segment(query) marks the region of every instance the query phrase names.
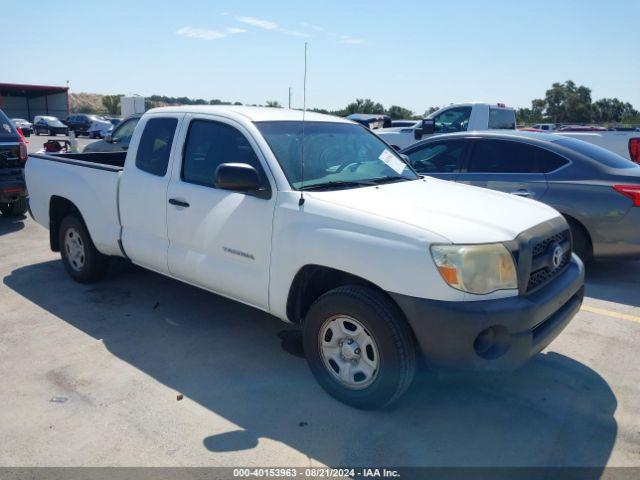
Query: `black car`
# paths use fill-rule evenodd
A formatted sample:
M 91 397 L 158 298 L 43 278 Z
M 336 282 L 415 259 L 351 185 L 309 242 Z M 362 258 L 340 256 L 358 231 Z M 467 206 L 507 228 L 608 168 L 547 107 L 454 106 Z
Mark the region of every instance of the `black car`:
M 54 135 L 60 134 L 67 135 L 69 130 L 70 129 L 57 118 L 52 116 L 35 116 L 34 121 L 33 128 L 35 135 L 39 135 L 43 134 L 56 136 Z
M 74 131 L 76 136 L 85 135 L 89 135 L 88 131 L 94 121 L 104 121 L 103 119 L 95 115 L 83 114 L 74 114 L 67 117 L 67 118 L 64 122 L 68 127 L 70 131 Z
M 5 216 L 22 216 L 27 210 L 27 192 L 24 177 L 24 168 L 27 158 L 27 150 L 26 145 L 13 124 L 0 109 L 0 212 Z
M 583 141 L 554 134 L 523 132 L 488 132 L 463 132 L 435 136 L 402 150 L 415 170 L 428 176 L 500 191 L 542 202 L 559 211 L 568 221 L 575 252 L 585 261 L 594 258 L 640 258 L 640 166 L 610 151 Z M 463 197 L 451 201 L 465 201 Z

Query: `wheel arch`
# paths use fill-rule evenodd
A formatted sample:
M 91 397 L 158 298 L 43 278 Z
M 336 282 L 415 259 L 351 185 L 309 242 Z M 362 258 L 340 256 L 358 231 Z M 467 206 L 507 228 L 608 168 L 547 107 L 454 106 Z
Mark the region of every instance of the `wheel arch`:
M 380 292 L 397 305 L 391 296 L 383 289 L 374 283 L 354 274 L 333 268 L 315 264 L 307 264 L 299 269 L 294 278 L 289 289 L 286 306 L 286 313 L 289 320 L 296 325 L 301 323 L 313 302 L 323 294 L 340 286 L 351 285 L 367 286 Z
M 56 252 L 60 251 L 59 238 L 59 229 L 62 219 L 69 214 L 77 214 L 81 221 L 86 225 L 80 211 L 73 202 L 62 196 L 53 195 L 50 200 L 49 205 L 49 222 L 50 246 L 52 251 Z
M 579 220 L 573 216 L 564 212 L 560 212 L 570 225 L 573 224 L 575 225 L 583 232 L 588 243 L 590 256 L 593 256 L 594 247 L 593 246 L 593 241 L 589 232 L 584 223 Z

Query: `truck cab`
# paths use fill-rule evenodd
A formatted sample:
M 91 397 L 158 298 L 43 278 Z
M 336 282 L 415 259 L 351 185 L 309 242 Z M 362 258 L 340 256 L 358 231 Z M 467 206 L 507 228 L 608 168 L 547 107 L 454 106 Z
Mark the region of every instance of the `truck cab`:
M 425 119 L 433 121 L 434 129 L 425 134 L 420 122 L 411 127 L 380 129 L 375 132 L 379 136 L 397 150 L 402 149 L 433 134 L 486 130 L 491 129 L 506 130 L 515 130 L 516 126 L 515 110 L 502 104 L 472 103 L 465 103 L 461 104 L 453 104 L 442 108 L 428 115 Z

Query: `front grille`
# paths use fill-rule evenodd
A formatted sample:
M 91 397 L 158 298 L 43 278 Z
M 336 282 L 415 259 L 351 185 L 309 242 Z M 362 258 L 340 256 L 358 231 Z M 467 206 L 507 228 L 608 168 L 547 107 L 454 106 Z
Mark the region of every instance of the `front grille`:
M 536 243 L 532 248 L 532 270 L 529 277 L 526 290 L 528 294 L 547 283 L 564 270 L 569 263 L 571 256 L 571 238 L 569 229 L 563 231 L 548 237 Z M 564 250 L 558 266 L 553 264 L 553 251 L 559 244 Z

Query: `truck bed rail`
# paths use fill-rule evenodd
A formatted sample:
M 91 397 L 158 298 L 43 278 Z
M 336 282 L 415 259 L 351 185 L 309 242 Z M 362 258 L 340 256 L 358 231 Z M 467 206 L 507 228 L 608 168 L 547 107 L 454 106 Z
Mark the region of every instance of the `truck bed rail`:
M 123 169 L 126 156 L 126 152 L 106 152 L 84 153 L 65 153 L 45 154 L 41 153 L 31 154 L 28 156 L 50 161 L 109 171 L 118 172 Z

